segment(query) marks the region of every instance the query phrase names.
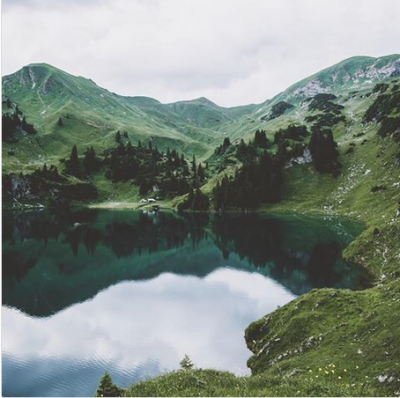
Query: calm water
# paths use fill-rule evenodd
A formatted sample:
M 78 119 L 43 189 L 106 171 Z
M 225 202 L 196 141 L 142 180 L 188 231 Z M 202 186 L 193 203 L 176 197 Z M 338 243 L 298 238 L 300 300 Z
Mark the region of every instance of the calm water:
M 12 214 L 3 212 L 3 293 L 2 328 L 3 396 L 92 396 L 103 371 L 108 370 L 116 383 L 123 386 L 176 368 L 186 352 L 198 367 L 212 367 L 246 375 L 246 361 L 250 355 L 244 340 L 244 329 L 253 321 L 315 287 L 358 288 L 365 282 L 359 270 L 341 261 L 340 251 L 361 231 L 361 226 L 344 220 L 300 217 L 288 217 L 179 215 L 163 212 L 152 214 L 130 211 L 85 211 L 57 216 L 44 212 Z

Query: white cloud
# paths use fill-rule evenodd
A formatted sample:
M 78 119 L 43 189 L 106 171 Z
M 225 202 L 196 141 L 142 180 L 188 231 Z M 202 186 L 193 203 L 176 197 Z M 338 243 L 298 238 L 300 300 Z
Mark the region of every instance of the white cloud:
M 198 367 L 211 367 L 242 373 L 246 372 L 246 361 L 251 353 L 246 347 L 244 339 L 244 329 L 253 321 L 293 299 L 294 295 L 272 280 L 259 274 L 224 268 L 215 271 L 204 278 L 163 274 L 149 281 L 123 282 L 100 293 L 93 299 L 70 307 L 48 318 L 33 318 L 11 308 L 3 308 L 2 351 L 11 364 L 3 368 L 7 375 L 11 374 L 13 362 L 20 373 L 13 373 L 29 391 L 34 391 L 41 379 L 46 377 L 49 389 L 60 380 L 56 377 L 51 377 L 52 372 L 60 372 L 60 366 L 65 374 L 74 369 L 84 373 L 90 368 L 89 363 L 115 374 L 121 372 L 130 375 L 140 372 L 146 372 L 149 364 L 156 363 L 159 370 L 176 368 L 185 353 L 189 354 Z M 37 377 L 30 381 L 28 365 L 34 363 Z M 50 366 L 55 360 L 57 364 L 53 371 Z M 12 381 L 2 380 L 8 386 Z M 91 384 L 94 380 L 85 380 Z
M 89 77 L 112 91 L 127 95 L 148 95 L 165 102 L 204 96 L 222 105 L 232 105 L 263 101 L 300 79 L 345 58 L 355 55 L 367 55 L 378 56 L 397 52 L 400 33 L 397 25 L 400 17 L 400 8 L 397 0 L 355 0 L 350 2 L 346 0 L 233 0 L 198 0 L 178 1 L 139 0 L 65 1 L 33 0 L 16 1 L 6 0 L 3 14 L 3 74 L 10 73 L 31 62 L 47 62 L 72 73 Z

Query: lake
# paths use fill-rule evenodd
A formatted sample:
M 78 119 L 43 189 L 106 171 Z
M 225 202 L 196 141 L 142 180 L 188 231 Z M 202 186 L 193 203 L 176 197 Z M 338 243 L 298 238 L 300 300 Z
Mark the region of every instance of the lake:
M 187 353 L 197 367 L 210 367 L 233 372 L 239 375 L 249 374 L 246 363 L 250 355 L 244 340 L 244 330 L 252 322 L 313 288 L 328 287 L 357 289 L 366 284 L 366 278 L 360 269 L 345 263 L 340 253 L 362 230 L 362 225 L 338 218 L 287 216 L 278 217 L 254 215 L 181 215 L 171 212 L 150 213 L 130 211 L 83 210 L 59 215 L 44 212 L 3 212 L 3 281 L 2 334 L 3 396 L 92 396 L 101 376 L 107 369 L 116 384 L 123 386 L 178 368 L 180 360 Z

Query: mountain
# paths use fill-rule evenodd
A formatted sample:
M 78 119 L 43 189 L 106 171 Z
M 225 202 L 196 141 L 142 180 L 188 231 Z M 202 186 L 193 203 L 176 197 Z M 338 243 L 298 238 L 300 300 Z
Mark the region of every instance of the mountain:
M 104 149 L 112 144 L 117 130 L 127 131 L 134 143 L 141 139 L 145 144 L 150 140 L 164 150 L 169 146 L 177 148 L 188 154 L 204 155 L 218 139 L 218 134 L 209 129 L 190 125 L 168 107 L 154 100 L 143 97 L 123 97 L 102 88 L 89 79 L 73 76 L 61 70 L 46 64 L 31 64 L 11 75 L 3 77 L 3 98 L 7 98 L 16 103 L 26 116 L 28 121 L 34 124 L 39 134 L 30 144 L 37 146 L 33 160 L 28 153 L 28 160 L 37 162 L 58 157 L 66 157 L 74 144 L 83 145 L 93 145 L 98 149 Z M 61 116 L 63 123 L 62 127 L 56 123 Z
M 113 144 L 116 130 L 126 131 L 134 144 L 139 140 L 145 143 L 150 141 L 164 151 L 168 146 L 183 151 L 189 158 L 193 153 L 204 160 L 227 135 L 233 139 L 250 138 L 258 127 L 264 129 L 272 134 L 280 128 L 302 120 L 308 115 L 303 101 L 318 93 L 335 93 L 341 96 L 340 101 L 351 91 L 369 90 L 377 81 L 392 78 L 400 73 L 400 55 L 391 55 L 384 57 L 353 57 L 315 74 L 295 84 L 273 98 L 262 103 L 229 108 L 222 107 L 203 97 L 193 100 L 164 104 L 152 98 L 137 96 L 121 96 L 100 87 L 92 80 L 71 75 L 48 64 L 31 64 L 10 75 L 3 77 L 3 99 L 8 99 L 17 104 L 29 122 L 33 124 L 38 132 L 36 136 L 20 140 L 18 146 L 5 144 L 3 151 L 3 169 L 32 169 L 45 161 L 53 162 L 66 157 L 74 144 L 84 147 L 92 144 L 99 152 Z M 16 154 L 11 158 L 7 155 L 10 151 Z M 59 117 L 63 122 L 63 126 L 58 126 Z
M 259 128 L 274 131 L 291 123 L 296 123 L 304 119 L 304 113 L 307 112 L 304 101 L 318 94 L 329 93 L 334 94 L 339 97 L 339 101 L 345 99 L 347 95 L 353 92 L 367 92 L 378 82 L 382 80 L 392 80 L 400 75 L 400 54 L 395 54 L 376 58 L 363 56 L 352 57 L 316 73 L 296 83 L 277 95 L 261 104 L 229 125 L 224 125 L 220 130 L 229 133 L 232 138 L 240 138 L 248 136 L 249 129 L 255 130 Z M 292 105 L 282 115 L 270 119 L 274 107 L 282 103 Z

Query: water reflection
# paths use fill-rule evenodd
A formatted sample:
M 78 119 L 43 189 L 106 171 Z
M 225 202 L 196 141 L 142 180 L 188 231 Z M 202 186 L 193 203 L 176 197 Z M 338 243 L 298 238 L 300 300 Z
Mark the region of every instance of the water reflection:
M 360 226 L 343 220 L 293 217 L 179 215 L 165 212 L 154 214 L 86 210 L 80 212 L 57 215 L 47 213 L 3 214 L 3 371 L 3 395 L 26 396 L 79 396 L 92 395 L 100 375 L 107 369 L 118 384 L 123 385 L 176 368 L 185 353 L 190 355 L 197 366 L 218 368 L 243 373 L 247 371 L 245 365 L 249 355 L 243 339 L 244 330 L 249 323 L 314 287 L 328 286 L 356 288 L 365 282 L 358 269 L 341 261 L 340 252 L 360 231 Z
M 68 306 L 88 299 L 109 286 L 124 280 L 138 280 L 154 278 L 162 272 L 169 272 L 186 275 L 206 276 L 218 266 L 228 266 L 243 270 L 256 271 L 272 278 L 296 295 L 304 293 L 315 287 L 355 287 L 363 283 L 359 270 L 341 261 L 340 252 L 360 230 L 360 226 L 345 221 L 308 218 L 269 218 L 252 215 L 246 216 L 219 216 L 195 215 L 183 216 L 170 213 L 145 214 L 138 212 L 113 212 L 88 210 L 59 216 L 45 213 L 20 214 L 16 216 L 4 213 L 3 222 L 3 303 L 35 316 L 48 316 Z
M 43 367 L 41 375 L 46 381 L 39 391 L 34 380 L 18 377 L 22 382 L 20 387 L 26 394 L 30 389 L 46 396 L 49 389 L 56 391 L 56 395 L 70 395 L 69 387 L 59 384 L 66 380 L 57 378 L 63 368 L 67 372 L 69 368 L 84 372 L 93 365 L 97 372 L 96 377 L 77 386 L 73 393 L 79 395 L 93 394 L 97 381 L 104 369 L 109 369 L 119 383 L 126 385 L 137 379 L 161 373 L 164 369 L 175 369 L 186 352 L 192 357 L 197 366 L 224 369 L 242 373 L 246 372 L 245 364 L 249 355 L 243 339 L 244 328 L 253 320 L 283 303 L 291 300 L 294 296 L 272 281 L 258 274 L 228 269 L 220 269 L 203 278 L 170 274 L 163 274 L 151 280 L 142 282 L 125 282 L 112 287 L 98 294 L 95 299 L 69 308 L 49 318 L 31 318 L 7 307 L 3 311 L 3 349 L 6 359 L 4 379 L 6 389 L 16 381 L 7 377 L 14 362 L 19 358 L 28 359 L 20 368 L 20 373 L 29 373 L 32 366 Z M 48 367 L 48 360 L 57 366 Z

